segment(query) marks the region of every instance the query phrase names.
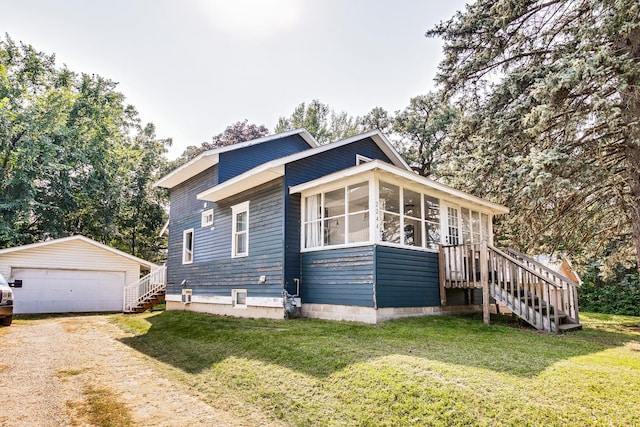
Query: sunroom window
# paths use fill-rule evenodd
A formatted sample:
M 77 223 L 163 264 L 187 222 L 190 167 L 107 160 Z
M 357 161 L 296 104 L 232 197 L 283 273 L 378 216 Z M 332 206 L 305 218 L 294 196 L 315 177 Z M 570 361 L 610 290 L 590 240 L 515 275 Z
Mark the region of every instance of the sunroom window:
M 382 221 L 381 228 L 381 240 L 387 242 L 396 243 L 401 244 L 400 223 L 400 188 L 396 185 L 380 182 L 379 193 L 379 203 Z
M 322 193 L 316 194 L 305 198 L 304 229 L 304 248 L 313 248 L 342 245 L 352 243 L 364 242 L 369 240 L 369 189 L 368 182 L 364 182 Z
M 462 226 L 462 236 L 464 244 L 472 244 L 476 245 L 480 244 L 482 240 L 490 241 L 489 234 L 489 218 L 487 214 L 482 213 L 465 208 L 461 208 Z

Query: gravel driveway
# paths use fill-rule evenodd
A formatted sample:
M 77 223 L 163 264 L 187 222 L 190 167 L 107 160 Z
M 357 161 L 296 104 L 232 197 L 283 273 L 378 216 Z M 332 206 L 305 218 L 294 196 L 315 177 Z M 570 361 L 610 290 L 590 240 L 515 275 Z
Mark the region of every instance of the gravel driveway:
M 2 395 L 0 402 L 0 426 L 91 426 L 87 413 L 82 411 L 88 404 L 87 390 L 99 390 L 105 392 L 130 414 L 134 425 L 165 426 L 230 426 L 255 425 L 256 419 L 249 422 L 236 419 L 232 414 L 207 402 L 194 391 L 166 376 L 168 367 L 156 360 L 135 351 L 117 340 L 129 336 L 109 321 L 106 315 L 88 316 L 56 317 L 35 320 L 17 321 L 10 327 L 0 328 L 0 388 Z

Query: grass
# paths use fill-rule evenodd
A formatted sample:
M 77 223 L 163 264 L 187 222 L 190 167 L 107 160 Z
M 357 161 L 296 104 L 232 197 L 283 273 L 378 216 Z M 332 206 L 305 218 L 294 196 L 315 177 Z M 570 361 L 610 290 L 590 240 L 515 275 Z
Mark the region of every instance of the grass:
M 490 327 L 485 327 L 479 317 L 428 317 L 391 321 L 376 326 L 305 319 L 289 321 L 250 320 L 211 316 L 182 312 L 156 312 L 133 316 L 115 315 L 112 320 L 133 334 L 123 342 L 169 365 L 174 378 L 204 394 L 212 403 L 246 417 L 257 411 L 289 425 L 358 425 L 362 426 L 397 425 L 557 426 L 574 425 L 589 426 L 640 425 L 640 317 L 585 314 L 582 319 L 585 330 L 565 335 L 547 335 L 520 326 L 509 318 L 497 318 Z

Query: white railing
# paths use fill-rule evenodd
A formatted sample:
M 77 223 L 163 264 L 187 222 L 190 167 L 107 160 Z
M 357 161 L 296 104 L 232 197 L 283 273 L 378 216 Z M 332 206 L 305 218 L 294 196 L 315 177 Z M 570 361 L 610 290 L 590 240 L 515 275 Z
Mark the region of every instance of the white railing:
M 123 312 L 131 312 L 133 308 L 150 296 L 165 288 L 166 286 L 166 266 L 159 266 L 157 267 L 152 267 L 151 272 L 137 281 L 129 285 L 124 288 L 124 295 Z

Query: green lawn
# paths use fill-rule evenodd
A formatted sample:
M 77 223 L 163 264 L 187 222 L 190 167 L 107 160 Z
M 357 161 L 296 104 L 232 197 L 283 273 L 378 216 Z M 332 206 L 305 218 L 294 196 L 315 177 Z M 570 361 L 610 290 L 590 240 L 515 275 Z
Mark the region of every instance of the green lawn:
M 523 327 L 506 317 L 494 319 L 491 326 L 485 327 L 479 317 L 428 317 L 391 321 L 376 326 L 305 319 L 283 321 L 249 320 L 176 312 L 155 312 L 132 316 L 116 315 L 113 321 L 136 335 L 123 340 L 126 344 L 169 365 L 170 375 L 207 396 L 213 404 L 232 410 L 242 417 L 260 411 L 289 425 L 402 426 L 408 425 L 565 426 L 640 426 L 640 317 L 582 314 L 584 330 L 564 335 L 548 335 Z

